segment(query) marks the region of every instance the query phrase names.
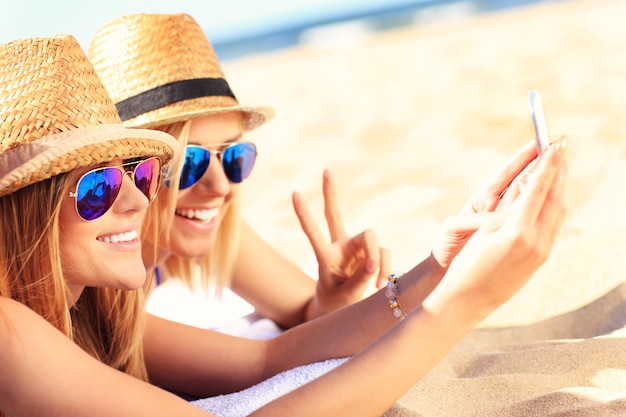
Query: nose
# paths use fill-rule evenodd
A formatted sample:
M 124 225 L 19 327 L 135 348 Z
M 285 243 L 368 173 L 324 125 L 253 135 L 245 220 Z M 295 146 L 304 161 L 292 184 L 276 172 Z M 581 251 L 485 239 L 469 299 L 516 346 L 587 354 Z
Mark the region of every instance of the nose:
M 119 213 L 136 212 L 141 212 L 146 210 L 149 205 L 148 198 L 144 195 L 142 191 L 137 188 L 131 175 L 131 172 L 125 172 L 123 179 L 123 183 L 118 196 L 113 205 L 112 209 Z
M 212 153 L 210 162 L 206 172 L 193 188 L 193 192 L 198 195 L 217 197 L 222 197 L 228 195 L 231 190 L 231 185 L 224 171 L 220 157 Z

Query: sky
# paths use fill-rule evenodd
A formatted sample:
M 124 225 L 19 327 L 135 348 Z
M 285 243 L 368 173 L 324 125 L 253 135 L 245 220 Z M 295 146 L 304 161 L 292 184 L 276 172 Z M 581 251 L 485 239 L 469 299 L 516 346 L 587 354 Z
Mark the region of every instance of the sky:
M 69 33 L 75 36 L 83 47 L 87 48 L 91 38 L 99 28 L 111 20 L 121 15 L 135 13 L 168 13 L 185 12 L 195 18 L 205 30 L 213 43 L 227 41 L 242 35 L 248 35 L 270 30 L 276 27 L 298 24 L 300 20 L 315 19 L 322 19 L 358 9 L 362 10 L 395 7 L 423 2 L 429 0 L 298 0 L 294 1 L 274 0 L 112 0 L 101 1 L 80 0 L 5 0 L 0 18 L 0 44 L 19 38 L 38 36 L 46 37 L 62 33 Z
M 198 22 L 215 48 L 221 60 L 290 45 L 303 39 L 301 29 L 310 27 L 312 23 L 326 23 L 348 18 L 372 15 L 382 12 L 393 12 L 395 17 L 390 20 L 390 13 L 386 13 L 380 21 L 384 25 L 406 23 L 406 16 L 410 16 L 412 24 L 453 17 L 512 7 L 528 3 L 560 0 L 293 0 L 53 0 L 3 0 L 3 9 L 0 15 L 0 43 L 27 37 L 48 37 L 63 33 L 73 34 L 85 50 L 99 28 L 119 16 L 135 13 L 188 13 Z M 282 35 L 264 38 L 260 35 L 278 32 Z M 365 30 L 381 30 L 370 25 Z M 332 31 L 333 43 L 338 34 Z M 239 42 L 242 38 L 249 40 Z

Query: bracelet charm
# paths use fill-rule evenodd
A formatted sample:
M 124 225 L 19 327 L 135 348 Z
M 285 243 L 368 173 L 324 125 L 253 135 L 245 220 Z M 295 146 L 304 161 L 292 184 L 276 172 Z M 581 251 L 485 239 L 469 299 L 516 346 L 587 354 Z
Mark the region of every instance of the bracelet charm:
M 392 273 L 388 277 L 388 281 L 385 293 L 388 299 L 388 304 L 392 311 L 395 317 L 399 320 L 401 320 L 407 316 L 403 309 L 400 303 L 399 298 L 399 293 L 398 282 L 401 275 L 402 274 Z

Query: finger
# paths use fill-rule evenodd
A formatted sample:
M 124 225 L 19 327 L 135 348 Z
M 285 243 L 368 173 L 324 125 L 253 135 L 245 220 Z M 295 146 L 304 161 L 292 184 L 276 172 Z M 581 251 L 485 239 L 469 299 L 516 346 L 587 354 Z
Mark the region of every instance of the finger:
M 325 238 L 315 221 L 302 195 L 298 192 L 292 192 L 292 201 L 294 209 L 303 230 L 310 242 L 316 255 L 319 255 L 319 251 L 326 243 Z
M 460 235 L 474 232 L 489 220 L 493 214 L 492 212 L 479 212 L 477 213 L 463 213 L 446 218 L 444 228 L 447 234 L 455 234 Z
M 565 155 L 567 147 L 568 147 L 568 140 L 567 136 L 564 135 L 555 141 L 551 142 L 550 146 L 554 146 L 555 147 L 560 151 L 561 155 Z
M 528 181 L 529 176 L 535 168 L 538 162 L 538 159 L 535 159 L 527 165 L 515 178 L 511 184 L 506 189 L 497 205 L 496 210 L 500 210 L 504 209 L 512 204 L 517 198 L 526 186 Z
M 565 206 L 560 202 L 554 202 L 549 209 L 551 213 L 549 219 L 544 236 L 542 248 L 544 254 L 549 254 L 557 238 L 557 237 L 565 218 L 566 210 Z
M 535 159 L 517 176 L 502 198 L 500 203 L 496 209 L 501 209 L 505 208 L 511 204 L 523 190 L 527 183 L 528 177 L 538 163 L 538 159 Z M 563 155 L 567 147 L 567 136 L 563 136 L 550 144 L 551 147 L 555 147 Z
M 527 167 L 527 165 L 537 157 L 537 151 L 535 141 L 529 141 L 511 157 L 506 162 L 503 167 L 487 184 L 485 188 L 485 195 L 483 198 L 487 199 L 484 210 L 491 211 L 495 209 L 499 203 L 499 200 L 509 187 L 514 179 Z
M 546 261 L 551 252 L 565 218 L 566 209 L 562 199 L 562 193 L 565 175 L 565 170 L 561 170 L 557 176 L 543 206 L 536 224 L 534 233 L 536 233 L 537 245 L 537 258 L 541 264 Z
M 553 185 L 549 192 L 545 203 L 540 214 L 539 221 L 540 225 L 547 224 L 547 233 L 546 246 L 548 249 L 552 247 L 560 229 L 565 217 L 566 210 L 563 198 L 567 174 L 567 166 L 564 160 L 560 160 L 561 164 Z
M 388 249 L 384 248 L 380 248 L 380 263 L 379 272 L 376 283 L 376 288 L 380 289 L 381 288 L 387 285 L 387 279 L 391 271 L 391 253 Z
M 364 253 L 364 262 L 363 264 L 365 272 L 370 275 L 374 273 L 380 267 L 380 248 L 379 248 L 376 234 L 370 230 L 365 230 L 351 239 L 351 244 Z
M 539 162 L 536 168 L 530 176 L 527 187 L 524 192 L 519 198 L 521 203 L 518 207 L 519 213 L 519 221 L 523 224 L 536 224 L 539 216 L 544 206 L 550 192 L 554 186 L 559 172 L 564 166 L 564 161 L 557 150 L 551 146 Z
M 338 205 L 334 180 L 330 170 L 325 170 L 323 174 L 323 191 L 325 206 L 325 215 L 328 225 L 331 241 L 335 241 L 339 239 L 347 237 L 347 236 Z
M 490 191 L 494 194 L 501 195 L 511 183 L 537 156 L 536 142 L 534 140 L 528 142 L 510 158 L 505 163 L 499 174 L 495 176 L 492 181 Z

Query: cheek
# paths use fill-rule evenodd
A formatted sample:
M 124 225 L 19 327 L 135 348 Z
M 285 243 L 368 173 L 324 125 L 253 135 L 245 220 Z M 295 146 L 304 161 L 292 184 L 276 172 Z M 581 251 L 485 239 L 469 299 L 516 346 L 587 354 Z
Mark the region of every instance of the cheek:
M 230 204 L 235 197 L 239 194 L 240 194 L 241 184 L 235 184 L 231 183 L 230 186 L 230 190 L 226 196 L 225 197 L 225 205 L 226 205 Z
M 169 228 L 173 220 L 177 202 L 172 200 L 174 193 L 168 188 L 163 186 L 160 190 L 155 200 L 148 209 L 148 215 L 144 224 L 144 231 L 147 233 L 155 232 L 154 228 L 158 228 L 159 234 Z M 180 196 L 180 192 L 177 194 Z
M 75 263 L 77 258 L 80 258 L 83 250 L 87 250 L 84 239 L 88 234 L 89 224 L 81 219 L 77 214 L 75 208 L 73 198 L 67 198 L 62 204 L 59 215 L 59 247 L 62 264 L 66 267 L 71 270 Z
M 224 210 L 222 210 L 222 214 L 223 214 L 230 210 L 231 207 L 234 199 L 239 193 L 239 188 L 237 187 L 233 187 L 232 189 L 231 187 L 231 192 L 226 195 L 224 201 Z
M 60 210 L 59 215 L 59 222 L 61 225 L 75 221 L 80 219 L 76 212 L 75 205 L 75 198 L 69 197 L 63 199 Z
M 156 200 L 152 203 L 158 206 L 159 220 L 159 224 L 163 225 L 167 225 L 171 220 L 171 216 L 173 216 L 174 208 L 172 204 L 170 204 L 170 196 L 171 194 L 168 188 L 163 187 L 163 188 L 159 193 Z
M 80 225 L 86 223 L 77 215 L 75 207 L 75 202 L 73 198 L 66 198 L 62 203 L 59 214 L 59 230 L 61 243 L 65 240 L 72 240 L 72 238 L 75 233 L 75 229 Z

